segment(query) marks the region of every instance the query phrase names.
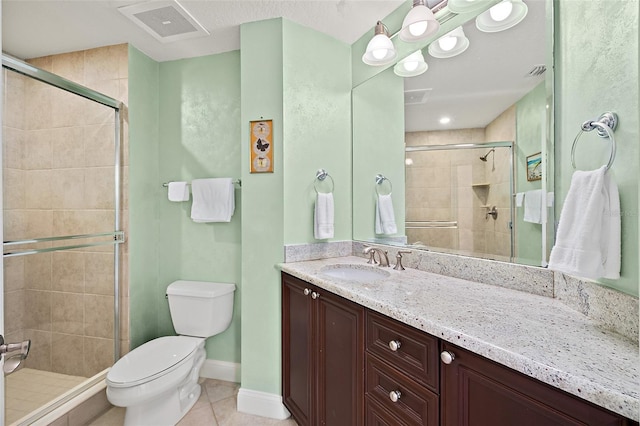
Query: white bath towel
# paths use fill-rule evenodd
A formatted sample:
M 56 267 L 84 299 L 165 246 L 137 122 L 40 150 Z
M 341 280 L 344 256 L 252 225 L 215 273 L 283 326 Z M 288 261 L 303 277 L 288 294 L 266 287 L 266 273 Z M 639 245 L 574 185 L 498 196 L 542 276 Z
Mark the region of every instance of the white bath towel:
M 192 188 L 193 200 L 191 212 L 191 217 L 194 222 L 230 222 L 235 209 L 235 199 L 233 182 L 231 178 L 209 178 L 207 179 L 197 179 L 192 181 Z
M 333 238 L 334 234 L 334 202 L 332 193 L 317 193 L 314 216 L 314 239 L 326 239 Z
M 543 204 L 543 190 L 532 190 L 525 193 L 524 202 L 524 215 L 523 220 L 527 222 L 541 224 L 542 222 L 542 209 L 546 204 L 546 197 Z
M 168 182 L 168 200 L 174 202 L 183 202 L 189 200 L 189 190 L 187 182 Z
M 523 205 L 525 194 L 524 192 L 520 192 L 516 194 L 516 207 L 522 207 Z
M 621 232 L 620 208 L 618 188 L 604 166 L 596 171 L 577 171 L 573 174 L 570 187 L 560 217 L 555 245 L 550 255 L 549 268 L 572 275 L 592 279 L 603 278 L 616 279 L 620 278 Z
M 375 223 L 375 233 L 378 234 L 391 235 L 397 233 L 397 229 L 391 195 L 390 193 L 385 195 L 378 195 L 376 202 Z

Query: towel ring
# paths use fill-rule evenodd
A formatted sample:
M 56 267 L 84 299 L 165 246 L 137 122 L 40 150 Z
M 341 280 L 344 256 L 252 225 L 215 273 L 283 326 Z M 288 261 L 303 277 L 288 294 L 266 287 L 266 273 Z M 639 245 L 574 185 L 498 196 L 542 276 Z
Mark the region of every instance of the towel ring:
M 327 176 L 330 180 L 331 184 L 331 189 L 326 193 L 332 193 L 334 190 L 335 185 L 333 179 L 329 173 L 324 169 L 319 169 L 316 173 L 316 179 L 314 182 L 314 188 L 316 192 L 317 193 L 321 193 L 318 188 L 318 182 L 326 181 Z
M 583 133 L 592 131 L 593 130 L 597 130 L 598 135 L 603 138 L 608 138 L 611 142 L 611 147 L 609 160 L 606 165 L 606 169 L 609 170 L 614 161 L 616 152 L 616 144 L 614 136 L 614 131 L 617 126 L 618 120 L 617 115 L 612 112 L 605 112 L 598 119 L 593 121 L 589 120 L 584 122 L 573 143 L 571 151 L 571 163 L 574 170 L 577 169 L 575 162 L 575 151 L 579 140 Z
M 381 174 L 377 174 L 375 177 L 375 181 L 378 186 L 375 187 L 375 190 L 378 196 L 382 195 L 384 195 L 380 193 L 379 189 L 384 182 L 386 180 L 389 184 L 389 190 L 388 194 L 383 194 L 385 195 L 389 195 L 392 193 L 393 189 L 391 181 L 388 178 Z

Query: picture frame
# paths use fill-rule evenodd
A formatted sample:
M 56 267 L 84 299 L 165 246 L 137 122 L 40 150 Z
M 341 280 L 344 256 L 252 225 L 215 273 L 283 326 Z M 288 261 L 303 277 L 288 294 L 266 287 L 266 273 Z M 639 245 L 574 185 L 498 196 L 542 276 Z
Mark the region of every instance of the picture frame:
M 250 121 L 250 173 L 273 173 L 273 124 L 271 119 L 265 120 L 260 120 Z
M 526 157 L 526 165 L 527 181 L 536 181 L 542 179 L 542 161 L 541 152 L 536 153 Z

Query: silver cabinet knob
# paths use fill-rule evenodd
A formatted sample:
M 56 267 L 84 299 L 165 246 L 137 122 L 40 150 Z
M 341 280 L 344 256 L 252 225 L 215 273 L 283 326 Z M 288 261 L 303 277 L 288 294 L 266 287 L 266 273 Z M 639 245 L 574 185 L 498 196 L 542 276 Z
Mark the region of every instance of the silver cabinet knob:
M 314 292 L 311 293 L 311 295 L 312 299 L 316 299 L 320 297 L 320 294 L 314 291 Z
M 398 390 L 394 390 L 389 393 L 389 397 L 391 401 L 395 403 L 396 402 L 401 398 L 401 392 Z
M 440 357 L 443 363 L 447 364 L 451 364 L 455 358 L 455 356 L 452 352 L 446 351 L 442 351 L 440 355 Z
M 311 293 L 311 290 L 309 288 L 305 288 L 303 292 L 304 295 L 307 296 Z
M 388 345 L 391 351 L 397 351 L 401 346 L 401 342 L 398 340 L 391 340 Z

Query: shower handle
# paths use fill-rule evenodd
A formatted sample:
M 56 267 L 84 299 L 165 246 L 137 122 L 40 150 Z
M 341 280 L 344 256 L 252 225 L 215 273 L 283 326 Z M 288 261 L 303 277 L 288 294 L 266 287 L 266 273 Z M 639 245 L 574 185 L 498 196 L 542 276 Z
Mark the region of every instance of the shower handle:
M 31 340 L 27 340 L 17 343 L 5 343 L 4 338 L 1 334 L 0 337 L 0 355 L 5 354 L 4 374 L 9 374 L 16 370 L 19 367 L 23 360 L 27 358 L 30 348 Z

